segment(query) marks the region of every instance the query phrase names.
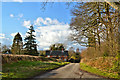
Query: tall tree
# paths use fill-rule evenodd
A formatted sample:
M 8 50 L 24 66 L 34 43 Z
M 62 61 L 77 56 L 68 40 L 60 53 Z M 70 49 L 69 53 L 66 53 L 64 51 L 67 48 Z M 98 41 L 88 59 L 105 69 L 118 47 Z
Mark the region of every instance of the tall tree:
M 21 49 L 23 49 L 23 44 L 21 34 L 20 36 L 19 31 L 15 36 L 13 40 L 13 43 L 11 48 L 11 52 L 14 54 L 21 54 Z
M 72 39 L 81 44 L 86 43 L 86 44 L 91 46 L 91 42 L 92 43 L 96 44 L 100 46 L 101 44 L 101 42 L 107 44 L 107 46 L 105 45 L 107 48 L 109 55 L 115 57 L 118 51 L 118 55 L 120 55 L 120 48 L 119 43 L 120 45 L 119 28 L 120 30 L 119 22 L 120 18 L 118 17 L 120 17 L 119 6 L 115 11 L 113 4 L 106 2 L 108 3 L 104 2 L 91 2 L 89 3 L 79 3 L 76 7 L 72 12 L 72 13 L 74 16 L 71 21 L 71 30 L 75 31 L 72 35 Z M 118 65 L 120 68 L 120 56 L 118 56 Z M 120 3 L 113 3 L 115 4 L 120 5 Z M 87 41 L 83 41 L 83 39 L 85 40 Z M 110 6 L 112 5 L 113 7 Z M 119 69 L 118 71 L 120 71 Z M 120 75 L 120 72 L 119 73 Z
M 117 23 L 118 29 L 118 30 L 117 33 L 118 31 L 117 38 L 118 44 L 117 48 L 118 46 L 117 55 L 117 67 L 116 67 L 118 70 L 118 74 L 120 78 L 120 0 L 118 4 L 119 4 L 119 6 L 117 10 L 118 15 L 117 13 L 118 20 L 117 18 L 118 22 L 118 25 Z
M 74 10 L 73 9 L 72 13 L 75 17 L 72 18 L 71 22 L 70 26 L 71 24 L 71 30 L 75 30 L 76 32 L 72 34 L 74 36 L 72 37 L 73 39 L 74 40 L 81 44 L 86 44 L 86 46 L 94 46 L 93 45 L 93 43 L 95 48 L 96 44 L 95 46 L 96 42 L 98 42 L 100 46 L 100 38 L 99 34 L 100 34 L 98 29 L 99 27 L 98 25 L 100 24 L 98 13 L 98 9 L 96 8 L 99 8 L 95 6 L 97 6 L 97 3 L 78 3 L 78 4 Z M 90 40 L 93 41 L 91 42 L 90 43 Z M 90 44 L 91 43 L 92 43 L 92 45 Z M 89 41 L 87 41 L 88 39 Z
M 111 0 L 112 1 L 108 0 L 103 0 L 106 2 L 111 6 L 117 10 L 120 10 L 120 1 L 118 2 L 114 2 Z
M 71 21 L 71 22 L 70 26 L 71 25 L 70 29 L 75 31 L 72 35 L 72 39 L 81 44 L 87 44 L 85 45 L 92 47 L 90 46 L 96 47 L 96 44 L 99 45 L 99 49 L 100 49 L 101 43 L 101 41 L 106 41 L 109 50 L 111 55 L 114 55 L 115 54 L 115 50 L 112 48 L 115 48 L 115 45 L 114 44 L 116 40 L 115 36 L 117 27 L 116 25 L 117 19 L 116 21 L 116 16 L 114 15 L 116 15 L 115 11 L 117 11 L 108 4 L 109 3 L 101 2 L 89 2 L 87 3 L 80 3 L 75 7 L 77 8 L 73 9 L 72 13 L 74 16 Z
M 24 44 L 26 52 L 25 53 L 29 55 L 36 55 L 37 53 L 37 46 L 35 37 L 37 37 L 33 34 L 35 31 L 32 25 L 31 25 L 28 32 L 27 31 L 28 36 L 26 36 L 24 40 L 25 40 L 25 44 Z

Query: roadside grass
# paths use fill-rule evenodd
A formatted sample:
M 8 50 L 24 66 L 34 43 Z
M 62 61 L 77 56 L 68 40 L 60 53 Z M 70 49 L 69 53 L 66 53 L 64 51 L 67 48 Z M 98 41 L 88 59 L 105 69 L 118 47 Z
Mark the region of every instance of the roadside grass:
M 7 63 L 2 65 L 2 72 L 0 74 L 2 74 L 2 77 L 5 78 L 28 78 L 33 77 L 39 74 L 41 74 L 45 72 L 59 67 L 70 63 L 68 62 L 49 62 L 35 61 L 17 61 L 19 62 Z
M 119 78 L 117 73 L 112 73 L 104 71 L 98 69 L 87 65 L 83 63 L 80 63 L 80 69 L 84 70 L 88 72 L 93 73 L 97 75 L 103 76 L 109 78 L 113 78 L 120 79 L 120 76 Z

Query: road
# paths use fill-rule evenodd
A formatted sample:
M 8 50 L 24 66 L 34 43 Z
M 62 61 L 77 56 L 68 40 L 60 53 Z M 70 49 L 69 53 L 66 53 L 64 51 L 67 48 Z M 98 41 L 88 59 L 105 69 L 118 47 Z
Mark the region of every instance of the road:
M 92 74 L 86 72 L 80 71 L 80 67 L 79 69 L 80 66 L 79 63 L 71 63 L 67 65 L 65 65 L 65 66 L 51 71 L 39 76 L 34 77 L 37 78 L 102 78 L 97 76 L 96 75 L 92 75 Z

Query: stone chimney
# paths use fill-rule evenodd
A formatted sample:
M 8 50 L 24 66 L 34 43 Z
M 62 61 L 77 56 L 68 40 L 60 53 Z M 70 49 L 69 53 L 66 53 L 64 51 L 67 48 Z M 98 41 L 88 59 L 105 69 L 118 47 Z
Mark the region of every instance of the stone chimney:
M 79 52 L 79 48 L 78 49 L 77 47 L 76 52 Z
M 64 52 L 64 49 L 62 47 L 62 52 Z

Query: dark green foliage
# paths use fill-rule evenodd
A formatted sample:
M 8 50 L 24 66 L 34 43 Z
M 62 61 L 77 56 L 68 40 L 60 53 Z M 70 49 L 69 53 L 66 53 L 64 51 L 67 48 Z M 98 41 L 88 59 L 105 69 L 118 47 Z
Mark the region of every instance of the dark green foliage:
M 81 53 L 77 52 L 75 54 L 75 62 L 79 63 L 81 59 L 80 54 Z
M 13 40 L 13 45 L 12 43 L 11 52 L 14 54 L 21 54 L 21 50 L 23 49 L 23 44 L 21 34 L 20 36 L 19 31 L 15 36 Z
M 108 52 L 104 52 L 103 56 L 106 57 L 110 56 L 109 55 L 109 53 Z
M 50 46 L 50 50 L 65 50 L 65 48 L 64 44 L 60 43 L 56 44 L 54 44 Z
M 24 44 L 26 52 L 25 53 L 25 54 L 32 55 L 38 55 L 37 49 L 37 45 L 35 39 L 36 41 L 35 36 L 34 34 L 33 36 L 33 32 L 35 32 L 34 28 L 32 27 L 34 26 L 30 26 L 29 30 L 30 31 L 26 33 L 28 33 L 28 37 L 27 35 L 24 40 L 25 40 L 25 44 Z
M 9 49 L 7 49 L 1 52 L 4 54 L 4 53 L 7 54 L 11 54 L 11 50 Z
M 80 52 L 77 52 L 75 53 L 70 57 L 69 62 L 72 62 L 79 63 L 81 59 Z

